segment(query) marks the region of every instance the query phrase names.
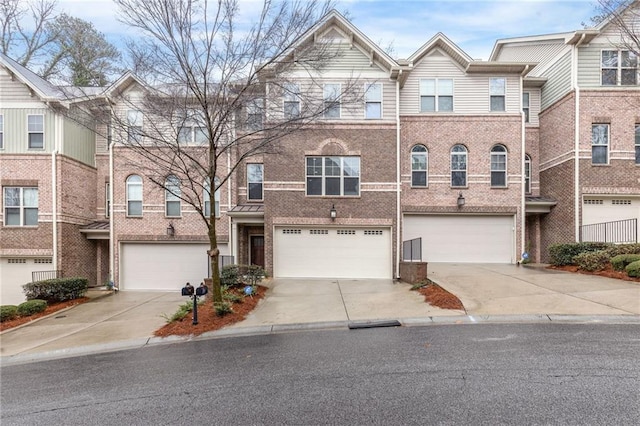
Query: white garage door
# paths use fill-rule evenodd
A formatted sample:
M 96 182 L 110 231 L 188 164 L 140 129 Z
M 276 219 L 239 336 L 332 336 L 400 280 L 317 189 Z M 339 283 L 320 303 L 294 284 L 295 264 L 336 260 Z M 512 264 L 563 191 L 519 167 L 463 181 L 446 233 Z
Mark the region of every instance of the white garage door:
M 276 227 L 274 235 L 274 277 L 359 278 L 392 278 L 392 264 L 391 233 L 388 228 L 330 228 Z
M 515 250 L 514 235 L 514 216 L 489 216 L 405 215 L 403 222 L 403 241 L 422 237 L 422 260 L 428 262 L 498 263 L 513 263 Z
M 208 274 L 208 259 L 207 252 L 209 244 L 149 243 L 122 243 L 120 257 L 120 290 L 146 290 L 179 291 L 188 281 L 196 287 Z M 222 253 L 227 253 L 226 245 L 219 247 Z
M 614 197 L 592 196 L 585 196 L 583 200 L 582 217 L 582 225 L 599 224 L 609 222 L 620 221 L 630 219 L 637 219 L 640 226 L 640 198 L 634 197 Z M 627 224 L 622 229 L 612 224 L 607 226 L 608 238 L 613 238 L 618 242 L 633 241 L 635 238 L 640 237 L 640 230 L 636 228 L 637 235 L 632 235 L 632 225 Z M 604 236 L 603 227 L 597 228 L 592 227 L 583 229 L 583 241 L 601 241 Z
M 0 304 L 5 305 L 18 305 L 26 300 L 23 292 L 22 285 L 32 282 L 32 272 L 41 271 L 51 271 L 55 269 L 50 258 L 0 258 Z

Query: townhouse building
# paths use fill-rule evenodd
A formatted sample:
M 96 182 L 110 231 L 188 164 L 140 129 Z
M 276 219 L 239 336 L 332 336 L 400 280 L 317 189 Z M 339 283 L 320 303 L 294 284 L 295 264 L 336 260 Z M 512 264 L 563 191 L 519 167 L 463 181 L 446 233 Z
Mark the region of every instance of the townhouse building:
M 340 52 L 316 76 L 295 67 L 289 78 L 288 93 L 267 104 L 282 116 L 303 109 L 304 98 L 294 94 L 308 89 L 328 107 L 313 123 L 280 139 L 277 150 L 247 158 L 216 191 L 213 206 L 208 201 L 206 184 L 188 185 L 182 176 L 150 176 L 154 161 L 137 158 L 123 142 L 139 129 L 147 131 L 150 126 L 136 104 L 150 89 L 129 72 L 109 87 L 97 90 L 93 98 L 110 104 L 112 114 L 131 123 L 127 132 L 117 131 L 107 123 L 82 126 L 68 118 L 69 111 L 88 97 L 75 100 L 6 57 L 0 55 L 0 182 L 3 190 L 0 232 L 0 274 L 3 304 L 15 301 L 34 270 L 61 270 L 66 275 L 86 275 L 94 286 L 110 281 L 122 290 L 174 290 L 209 276 L 208 237 L 201 213 L 214 209 L 220 254 L 234 263 L 261 265 L 273 277 L 397 278 L 405 254 L 402 243 L 413 240 L 422 261 L 516 263 L 526 250 L 534 261 L 546 261 L 549 244 L 580 240 L 583 225 L 640 217 L 640 107 L 637 56 L 614 47 L 619 37 L 607 22 L 594 29 L 497 41 L 489 61 L 474 60 L 441 32 L 435 35 L 407 59 L 393 59 L 339 13 L 331 12 L 310 29 L 298 43 L 324 42 Z M 204 150 L 196 122 L 178 136 L 191 142 L 193 151 Z M 198 192 L 203 202 L 197 210 L 175 196 L 176 190 Z M 230 151 L 219 159 L 229 170 L 240 154 Z M 267 123 L 272 110 L 258 119 Z M 340 97 L 348 86 L 353 95 Z M 165 189 L 152 181 L 164 180 Z

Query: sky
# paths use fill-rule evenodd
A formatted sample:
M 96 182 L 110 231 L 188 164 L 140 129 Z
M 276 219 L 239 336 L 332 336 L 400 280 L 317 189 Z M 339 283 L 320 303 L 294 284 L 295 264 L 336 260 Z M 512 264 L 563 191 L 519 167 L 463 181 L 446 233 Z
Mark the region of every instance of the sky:
M 347 13 L 352 23 L 363 33 L 385 50 L 390 47 L 394 59 L 407 58 L 438 32 L 442 32 L 470 56 L 475 59 L 487 60 L 497 39 L 571 31 L 583 28 L 582 23 L 589 23 L 595 9 L 595 0 L 450 0 L 446 1 L 426 0 L 337 0 L 336 9 L 343 14 Z M 117 9 L 111 0 L 58 0 L 59 8 L 70 15 L 89 21 L 115 45 L 120 45 L 127 34 L 127 28 L 116 19 Z M 262 0 L 241 0 L 241 7 L 249 14 L 257 9 L 256 4 Z

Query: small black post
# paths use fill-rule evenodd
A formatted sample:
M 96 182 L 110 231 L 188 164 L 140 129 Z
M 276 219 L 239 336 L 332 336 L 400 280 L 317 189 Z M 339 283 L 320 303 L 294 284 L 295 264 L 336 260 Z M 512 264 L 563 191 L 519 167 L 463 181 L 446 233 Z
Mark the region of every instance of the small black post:
M 197 309 L 197 301 L 198 297 L 195 295 L 193 295 L 193 320 L 192 325 L 196 325 L 198 324 Z

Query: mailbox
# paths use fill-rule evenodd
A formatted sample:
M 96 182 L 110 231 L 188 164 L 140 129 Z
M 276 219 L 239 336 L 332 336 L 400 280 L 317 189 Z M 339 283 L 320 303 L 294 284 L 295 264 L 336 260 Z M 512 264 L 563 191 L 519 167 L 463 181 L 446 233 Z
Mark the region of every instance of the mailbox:
M 182 288 L 182 296 L 192 296 L 194 293 L 194 286 L 193 288 L 188 282 L 186 286 Z
M 201 285 L 201 286 L 195 289 L 196 295 L 197 296 L 205 296 L 208 292 L 208 287 L 203 285 Z

